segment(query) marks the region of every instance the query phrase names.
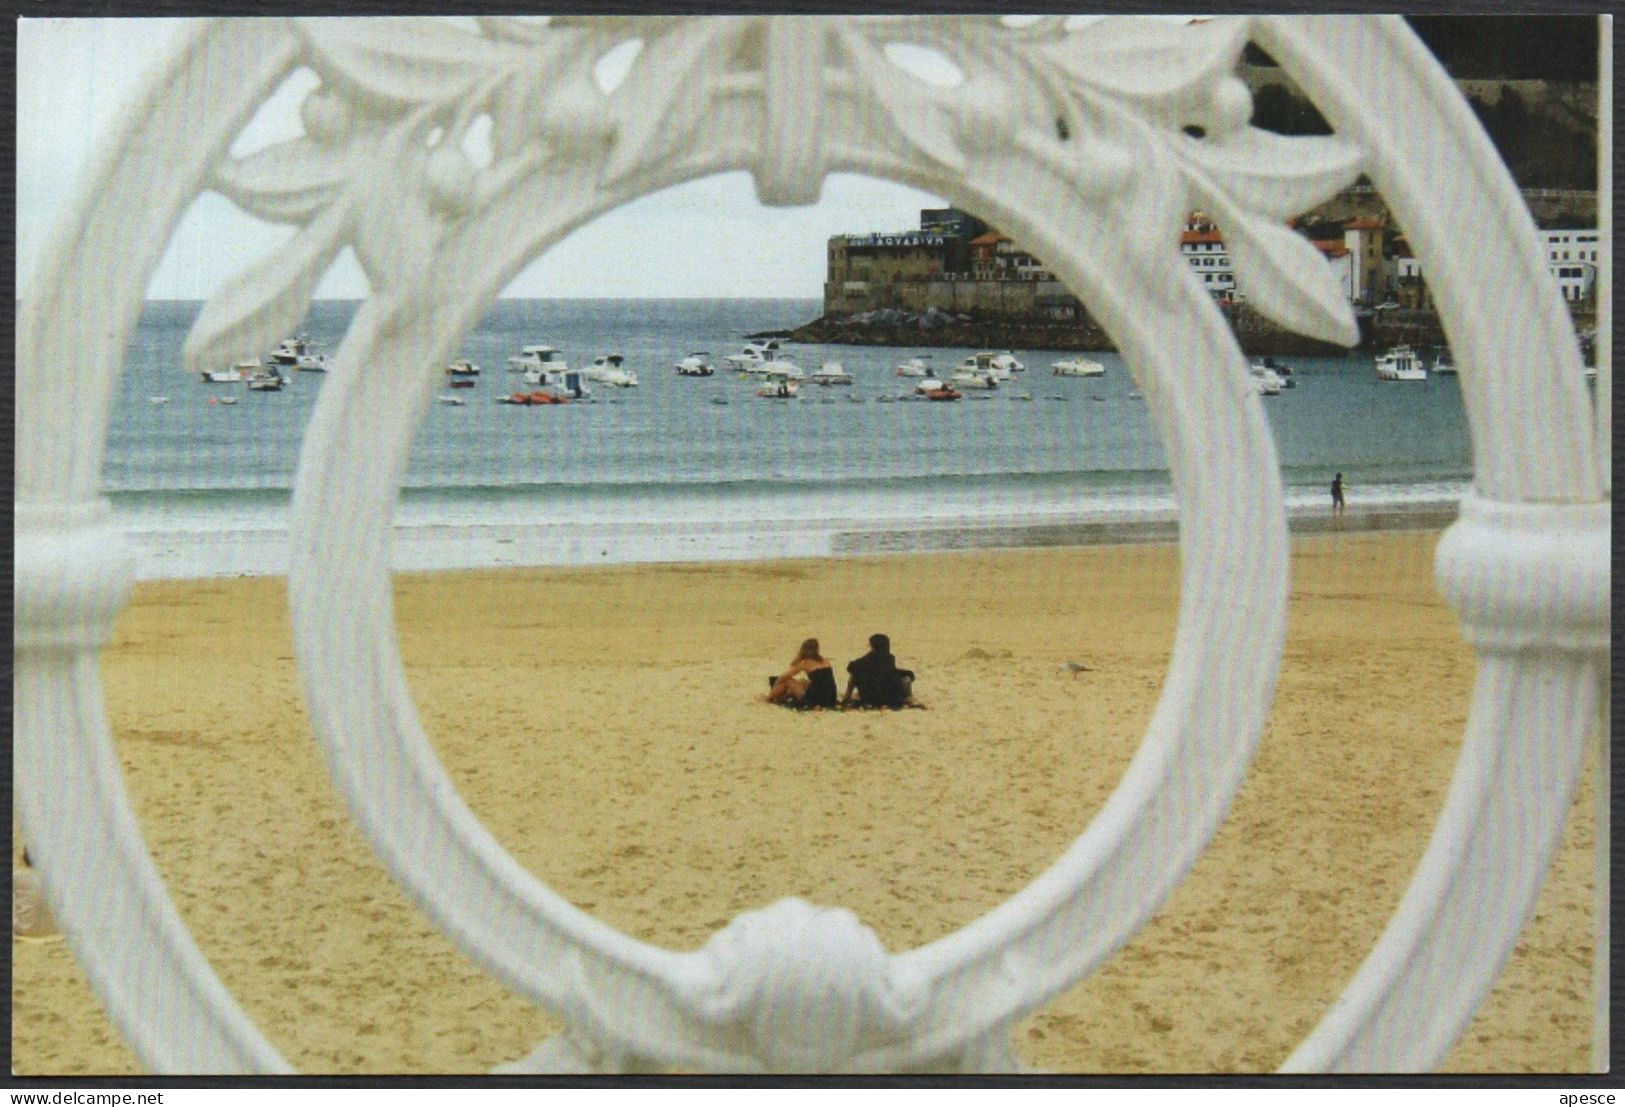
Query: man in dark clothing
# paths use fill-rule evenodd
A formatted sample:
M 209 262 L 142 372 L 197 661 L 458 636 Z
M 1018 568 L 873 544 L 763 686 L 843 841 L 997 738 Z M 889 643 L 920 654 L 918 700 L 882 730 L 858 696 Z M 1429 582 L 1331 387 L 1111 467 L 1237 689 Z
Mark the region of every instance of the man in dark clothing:
M 848 664 L 849 678 L 842 703 L 852 704 L 855 698 L 859 706 L 900 708 L 912 703 L 912 671 L 898 669 L 886 634 L 876 634 L 869 637 L 870 652 Z

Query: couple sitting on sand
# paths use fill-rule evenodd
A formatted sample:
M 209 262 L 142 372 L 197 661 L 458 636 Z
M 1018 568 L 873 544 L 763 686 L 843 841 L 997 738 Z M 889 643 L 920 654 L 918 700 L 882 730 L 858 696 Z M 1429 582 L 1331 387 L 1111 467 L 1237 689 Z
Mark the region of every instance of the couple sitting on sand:
M 885 634 L 875 634 L 869 638 L 870 652 L 847 665 L 848 683 L 838 705 L 832 664 L 820 654 L 818 639 L 806 639 L 787 671 L 773 680 L 767 702 L 805 709 L 842 707 L 883 708 L 924 707 L 912 697 L 913 671 L 898 669 Z

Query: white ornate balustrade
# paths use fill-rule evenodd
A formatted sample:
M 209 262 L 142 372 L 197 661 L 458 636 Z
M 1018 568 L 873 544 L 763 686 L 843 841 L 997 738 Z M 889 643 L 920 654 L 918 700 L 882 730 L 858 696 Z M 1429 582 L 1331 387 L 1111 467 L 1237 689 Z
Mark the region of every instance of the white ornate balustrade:
M 1494 980 L 1532 905 L 1574 791 L 1585 742 L 1607 707 L 1610 358 L 1604 317 L 1596 417 L 1569 322 L 1514 184 L 1442 70 L 1397 17 L 1224 18 L 1189 26 L 1146 20 L 1011 25 L 985 18 L 788 18 L 480 19 L 477 32 L 416 20 L 230 20 L 200 24 L 130 107 L 55 237 L 23 303 L 17 340 L 16 797 L 52 909 L 93 986 L 145 1064 L 158 1071 L 285 1071 L 288 1067 L 210 971 L 172 906 L 128 806 L 103 713 L 96 657 L 126 596 L 131 567 L 98 493 L 110 402 L 146 282 L 180 216 L 202 190 L 217 189 L 250 213 L 299 227 L 283 250 L 233 279 L 205 308 L 187 350 L 196 362 L 227 361 L 293 330 L 336 252 L 353 246 L 373 290 L 347 334 L 308 431 L 293 501 L 291 608 L 309 711 L 335 781 L 385 866 L 449 937 L 509 987 L 562 1016 L 569 1029 L 510 1070 L 986 1071 L 1015 1069 L 1008 1028 L 1103 962 L 1162 905 L 1214 832 L 1243 777 L 1270 703 L 1285 628 L 1287 531 L 1274 449 L 1236 344 L 1174 245 L 1183 214 L 1199 206 L 1222 226 L 1240 282 L 1259 310 L 1299 332 L 1348 343 L 1356 327 L 1322 260 L 1285 222 L 1365 173 L 1383 194 L 1423 263 L 1459 364 L 1474 450 L 1475 488 L 1438 550 L 1437 576 L 1480 660 L 1461 762 L 1430 845 L 1393 919 L 1351 984 L 1284 1066 L 1289 1070 L 1419 1070 L 1438 1063 Z M 1179 628 L 1161 698 L 1141 748 L 1105 807 L 1047 872 L 999 908 L 941 941 L 892 955 L 850 911 L 789 900 L 738 917 L 695 954 L 635 942 L 573 907 L 524 870 L 470 815 L 432 753 L 407 692 L 391 619 L 388 524 L 412 433 L 434 390 L 432 374 L 518 270 L 585 221 L 654 189 L 742 167 L 770 206 L 813 202 L 828 172 L 853 171 L 915 185 L 980 214 L 1044 258 L 1120 344 L 1167 442 L 1185 549 Z M 1336 129 L 1328 138 L 1285 138 L 1251 128 L 1248 90 L 1231 75 L 1249 38 L 1276 58 Z M 322 81 L 302 105 L 306 137 L 238 160 L 227 149 L 254 111 L 299 66 Z M 935 49 L 965 76 L 954 88 L 922 82 L 888 60 L 892 42 Z M 634 38 L 643 49 L 626 81 L 606 93 L 592 76 L 601 56 Z M 491 162 L 470 162 L 460 139 L 483 116 L 491 120 Z

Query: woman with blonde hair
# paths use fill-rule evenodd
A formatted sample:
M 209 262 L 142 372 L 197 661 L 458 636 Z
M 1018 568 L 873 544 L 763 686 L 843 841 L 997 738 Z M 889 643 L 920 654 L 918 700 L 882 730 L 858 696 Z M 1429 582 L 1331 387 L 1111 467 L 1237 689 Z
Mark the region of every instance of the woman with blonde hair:
M 808 638 L 802 644 L 796 656 L 782 675 L 771 679 L 771 686 L 766 702 L 805 708 L 837 706 L 837 688 L 831 663 L 821 655 L 817 638 Z

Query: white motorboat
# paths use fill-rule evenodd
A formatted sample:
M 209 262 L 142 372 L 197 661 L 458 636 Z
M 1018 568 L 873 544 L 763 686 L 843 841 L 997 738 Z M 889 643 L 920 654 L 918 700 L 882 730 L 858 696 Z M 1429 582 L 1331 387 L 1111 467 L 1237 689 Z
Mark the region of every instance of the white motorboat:
M 764 381 L 755 393 L 759 397 L 773 399 L 793 399 L 798 397 L 798 381 L 781 370 L 770 370 L 763 373 Z
M 480 367 L 466 360 L 457 360 L 448 365 L 445 371 L 446 375 L 456 377 L 469 377 L 478 376 L 481 372 Z
M 567 361 L 559 350 L 544 346 L 530 346 L 517 358 L 509 358 L 510 369 L 516 361 L 525 381 L 529 384 L 564 387 L 566 376 L 581 377 L 580 373 L 569 369 Z
M 757 376 L 766 372 L 766 366 L 776 360 L 780 348 L 778 339 L 768 339 L 762 342 L 747 341 L 741 353 L 728 355 L 724 359 L 739 372 Z
M 761 370 L 753 371 L 752 375 L 769 376 L 779 374 L 794 382 L 803 380 L 805 375 L 802 369 L 786 358 L 775 358 L 763 363 Z
M 1268 396 L 1279 395 L 1283 390 L 1285 386 L 1283 379 L 1277 373 L 1261 364 L 1249 365 L 1249 381 L 1254 391 L 1261 395 Z
M 562 397 L 579 401 L 589 400 L 592 393 L 586 385 L 583 372 L 567 369 L 560 372 L 547 374 L 540 380 L 531 380 L 528 370 L 525 376 L 529 382 L 543 385 L 554 393 Z
M 1378 379 L 1388 381 L 1427 381 L 1427 371 L 1421 358 L 1410 345 L 1399 345 L 1374 360 Z
M 519 355 L 508 357 L 507 368 L 509 372 L 527 374 L 530 383 L 539 383 L 540 375 L 547 373 L 561 373 L 567 370 L 568 364 L 561 351 L 548 345 L 529 345 L 524 347 Z M 537 373 L 537 379 L 529 379 L 531 373 Z
M 930 355 L 917 355 L 906 359 L 897 365 L 895 371 L 897 376 L 906 377 L 926 377 L 931 376 Z
M 238 361 L 230 369 L 213 371 L 205 370 L 200 372 L 201 380 L 205 383 L 242 383 L 253 373 L 260 370 L 262 366 L 259 361 Z
M 1009 381 L 1014 373 L 1024 371 L 1024 366 L 1008 352 L 1000 353 L 989 351 L 980 351 L 966 357 L 957 368 L 957 372 L 968 372 L 988 377 L 997 382 Z
M 1101 363 L 1081 357 L 1075 357 L 1054 362 L 1052 366 L 1052 375 L 1071 377 L 1099 377 L 1105 375 L 1105 366 Z
M 1266 374 L 1273 374 L 1280 382 L 1283 388 L 1290 389 L 1295 387 L 1295 377 L 1292 368 L 1283 362 L 1278 362 L 1273 356 L 1264 356 L 1260 361 L 1251 365 L 1249 370 L 1257 373 L 1260 369 Z
M 840 361 L 836 360 L 830 360 L 823 363 L 820 368 L 809 375 L 806 379 L 811 383 L 823 386 L 838 385 L 853 385 L 853 377 L 845 371 Z
M 950 387 L 966 390 L 982 390 L 991 391 L 998 387 L 999 381 L 991 371 L 960 368 L 949 377 L 948 383 Z
M 697 351 L 687 355 L 674 364 L 675 372 L 680 376 L 707 377 L 714 375 L 714 370 L 709 360 L 710 355 L 708 351 Z
M 638 381 L 636 373 L 624 366 L 624 356 L 619 354 L 608 354 L 597 357 L 584 374 L 588 380 L 621 388 L 637 387 Z
M 1457 375 L 1457 370 L 1451 353 L 1447 348 L 1441 350 L 1432 369 L 1433 373 L 1440 375 Z
M 272 365 L 292 370 L 326 372 L 328 367 L 325 355 L 317 351 L 307 335 L 300 335 L 292 338 L 285 339 L 272 351 L 267 360 Z
M 239 402 L 236 396 L 211 396 L 208 401 L 210 406 L 222 405 L 229 406 L 235 405 Z
M 282 390 L 286 383 L 286 379 L 275 365 L 262 365 L 249 375 L 246 380 L 247 389 L 255 391 L 277 391 Z
M 148 397 L 149 403 L 155 406 L 161 406 L 170 403 L 170 397 L 163 395 L 152 395 Z
M 466 401 L 463 397 L 447 394 L 437 396 L 437 402 L 444 405 L 453 406 L 466 406 Z

